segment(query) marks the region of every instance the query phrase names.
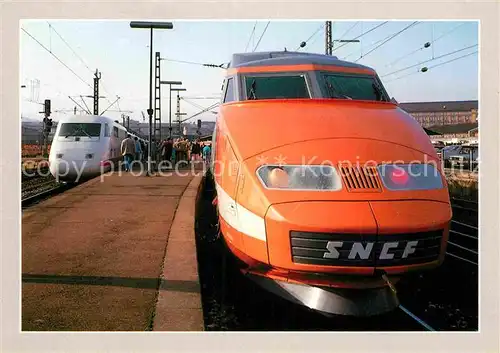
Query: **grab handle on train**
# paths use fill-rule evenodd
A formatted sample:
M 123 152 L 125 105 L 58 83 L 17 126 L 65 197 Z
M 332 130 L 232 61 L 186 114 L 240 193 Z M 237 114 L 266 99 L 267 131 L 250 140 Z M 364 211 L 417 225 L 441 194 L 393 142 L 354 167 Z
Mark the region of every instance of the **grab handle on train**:
M 375 274 L 377 275 L 377 274 L 381 276 L 382 278 L 387 284 L 391 290 L 396 296 L 397 292 L 397 291 L 394 285 L 390 280 L 387 275 L 386 271 L 382 270 L 375 270 Z

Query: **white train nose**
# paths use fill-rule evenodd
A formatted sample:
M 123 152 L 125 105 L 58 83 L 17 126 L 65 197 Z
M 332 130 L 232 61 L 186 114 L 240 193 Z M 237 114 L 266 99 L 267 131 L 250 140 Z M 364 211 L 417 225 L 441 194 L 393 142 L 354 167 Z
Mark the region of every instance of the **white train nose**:
M 89 160 L 73 160 L 57 159 L 50 162 L 50 171 L 53 176 L 58 180 L 65 181 L 77 181 L 83 178 L 100 173 L 100 168 L 99 163 L 92 163 L 95 161 Z

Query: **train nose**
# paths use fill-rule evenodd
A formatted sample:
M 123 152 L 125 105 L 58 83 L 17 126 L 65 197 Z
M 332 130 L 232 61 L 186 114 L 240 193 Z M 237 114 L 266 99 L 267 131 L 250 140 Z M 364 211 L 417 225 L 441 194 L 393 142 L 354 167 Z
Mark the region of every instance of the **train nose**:
M 422 200 L 410 201 L 382 201 L 330 202 L 326 201 L 296 202 L 272 205 L 266 215 L 267 243 L 270 265 L 280 268 L 287 268 L 292 270 L 367 275 L 372 275 L 377 268 L 396 275 L 406 272 L 409 268 L 424 268 L 435 267 L 443 260 L 448 234 L 451 215 L 449 206 L 442 202 Z

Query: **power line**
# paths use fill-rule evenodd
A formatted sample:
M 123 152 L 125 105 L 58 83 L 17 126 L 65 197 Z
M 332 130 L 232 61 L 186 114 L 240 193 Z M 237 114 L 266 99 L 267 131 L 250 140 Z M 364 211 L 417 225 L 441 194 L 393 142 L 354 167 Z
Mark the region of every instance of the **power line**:
M 324 28 L 324 24 L 321 24 L 319 28 L 311 35 L 310 36 L 305 42 L 305 43 L 309 42 L 309 40 L 315 36 L 320 30 Z M 296 51 L 300 50 L 301 46 L 299 44 L 299 46 L 296 50 Z
M 181 121 L 181 123 L 191 119 L 206 112 L 207 112 L 212 109 L 216 107 L 221 103 L 218 102 L 214 104 L 193 115 L 192 116 Z
M 59 37 L 68 47 L 73 53 L 86 67 L 93 75 L 94 73 L 86 63 L 75 51 L 70 45 L 60 34 L 54 27 L 51 23 L 47 21 L 48 24 L 50 29 L 54 31 Z M 101 81 L 100 83 L 104 90 L 108 95 L 112 95 L 111 94 L 106 88 L 102 82 L 102 80 L 99 81 Z M 106 97 L 106 100 L 110 103 L 111 103 L 110 99 Z
M 261 40 L 266 32 L 268 27 L 270 23 L 270 21 L 268 21 L 268 24 L 267 22 L 266 26 L 263 31 L 254 49 L 253 50 L 254 53 L 255 51 L 259 45 Z
M 424 43 L 424 45 L 413 51 L 407 54 L 384 66 L 389 67 L 391 66 L 402 59 L 407 57 L 419 51 L 428 47 Z
M 202 106 L 193 102 L 191 102 L 187 99 L 183 98 L 183 101 L 198 109 L 204 109 L 206 108 Z
M 254 35 L 257 23 L 257 21 L 255 21 L 255 23 L 253 27 L 253 29 L 250 36 L 246 46 L 245 48 L 245 52 L 246 52 L 251 40 Z
M 463 26 L 469 22 L 465 22 L 457 26 L 450 30 L 451 31 L 446 32 L 439 37 L 433 40 L 433 42 L 435 42 L 447 35 L 453 32 L 457 29 Z
M 47 48 L 39 41 L 23 28 L 21 28 L 24 32 L 34 40 L 43 48 L 53 56 L 64 66 L 69 70 L 79 79 L 89 87 L 92 89 L 94 88 L 83 79 L 74 71 L 53 53 Z
M 450 63 L 455 61 L 475 54 L 479 52 L 477 51 L 458 57 L 445 62 L 434 65 L 427 68 L 427 71 L 433 68 L 434 68 Z M 410 73 L 396 78 L 385 82 L 387 83 L 392 82 L 403 78 L 409 76 L 417 74 L 423 71 L 419 70 L 419 71 Z
M 413 51 L 405 55 L 386 65 L 386 67 L 392 66 L 393 65 L 397 62 L 419 51 L 428 47 L 424 43 L 424 46 L 420 47 Z M 468 23 L 468 21 L 457 26 L 450 30 L 451 31 L 446 32 L 437 38 L 432 40 L 431 42 L 431 46 L 432 45 L 442 38 L 449 34 L 453 32 L 457 29 Z
M 48 24 L 50 29 L 54 31 L 59 37 L 68 47 L 79 60 L 86 66 L 89 71 L 93 74 L 93 72 L 86 63 L 73 49 L 69 44 L 59 33 L 50 22 L 47 21 Z
M 411 24 L 407 26 L 406 27 L 390 36 L 385 40 L 374 48 L 369 51 L 363 55 L 362 55 L 357 59 L 353 62 L 357 62 L 361 59 L 364 58 L 371 53 L 385 44 L 403 32 L 416 25 L 420 22 L 418 21 L 416 21 Z
M 380 43 L 388 37 L 384 37 L 386 38 L 383 38 L 377 41 L 372 43 L 369 47 L 374 46 Z M 357 52 L 358 51 L 353 51 L 355 52 L 352 52 L 348 55 L 343 58 L 342 60 L 346 60 L 349 57 Z
M 385 74 L 379 77 L 383 77 L 391 75 L 420 65 L 424 63 L 439 59 L 465 50 L 478 46 L 478 44 L 477 44 L 457 50 L 454 51 L 434 58 L 423 61 L 413 65 L 411 65 L 402 69 L 397 70 L 387 74 Z
M 189 61 L 172 59 L 165 58 L 161 58 L 161 60 L 163 60 L 173 62 L 188 64 L 203 66 L 208 67 L 214 67 L 218 68 L 225 69 L 224 65 L 226 65 L 229 63 L 223 63 L 219 65 L 213 64 L 202 63 Z
M 479 52 L 477 51 L 464 55 L 450 60 L 449 60 L 445 62 L 441 63 L 431 66 L 428 67 L 428 70 L 450 63 L 463 58 L 473 55 Z
M 343 35 L 339 37 L 339 40 L 344 38 L 358 23 L 359 25 L 359 21 L 358 21 L 345 32 L 344 33 Z
M 354 40 L 358 39 L 367 34 L 388 23 L 390 21 L 386 21 L 374 27 L 367 31 L 352 39 L 353 40 Z M 332 50 L 333 51 L 337 50 L 350 43 L 345 43 Z

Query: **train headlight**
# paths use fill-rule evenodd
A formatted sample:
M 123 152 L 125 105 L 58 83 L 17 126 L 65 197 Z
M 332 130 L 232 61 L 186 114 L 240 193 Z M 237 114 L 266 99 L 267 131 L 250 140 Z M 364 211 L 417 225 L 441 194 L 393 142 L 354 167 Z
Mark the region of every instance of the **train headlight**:
M 257 174 L 260 180 L 265 187 L 271 189 L 306 190 L 316 190 L 335 191 L 342 189 L 341 179 L 335 167 L 327 166 L 299 165 L 295 166 L 291 165 L 281 166 L 266 165 L 261 167 L 257 170 Z
M 378 172 L 385 187 L 390 190 L 424 190 L 439 189 L 443 188 L 441 173 L 431 164 L 386 164 L 378 166 Z

